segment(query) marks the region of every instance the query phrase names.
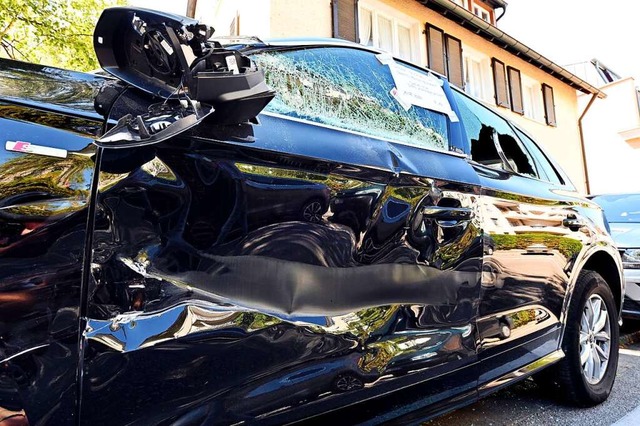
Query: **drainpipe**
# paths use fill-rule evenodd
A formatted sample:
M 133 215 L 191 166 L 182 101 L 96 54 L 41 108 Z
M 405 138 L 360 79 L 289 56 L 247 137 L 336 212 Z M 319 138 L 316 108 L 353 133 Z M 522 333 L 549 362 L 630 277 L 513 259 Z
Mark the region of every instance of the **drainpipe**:
M 579 134 L 580 138 L 581 148 L 585 178 L 586 190 L 587 194 L 591 194 L 590 193 L 589 175 L 588 170 L 586 152 L 583 129 L 582 125 L 582 121 L 592 105 L 598 97 L 598 93 L 594 93 L 591 98 L 589 102 L 581 115 L 578 120 Z
M 194 19 L 195 15 L 197 3 L 197 0 L 188 0 L 187 5 L 186 16 Z
M 500 15 L 496 18 L 496 22 L 497 22 L 505 15 L 507 7 L 505 3 L 505 6 L 502 7 L 502 11 Z

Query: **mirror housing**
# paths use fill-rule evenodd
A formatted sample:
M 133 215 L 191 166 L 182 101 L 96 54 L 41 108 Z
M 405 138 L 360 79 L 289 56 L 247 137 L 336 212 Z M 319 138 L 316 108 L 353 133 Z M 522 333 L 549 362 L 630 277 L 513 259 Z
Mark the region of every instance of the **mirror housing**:
M 264 74 L 249 58 L 236 51 L 224 49 L 217 43 L 208 41 L 214 32 L 213 28 L 201 24 L 196 20 L 181 16 L 139 8 L 116 7 L 104 10 L 96 26 L 93 37 L 95 51 L 101 67 L 108 73 L 128 84 L 162 99 L 177 111 L 180 101 L 186 101 L 193 107 L 190 112 L 197 115 L 185 121 L 186 116 L 164 122 L 178 127 L 179 133 L 200 123 L 206 115 L 214 124 L 235 124 L 254 119 L 276 94 L 265 83 Z M 143 133 L 147 125 L 140 126 L 138 117 L 119 122 L 119 127 L 142 132 L 134 136 L 130 135 L 121 140 L 129 142 L 141 138 L 152 144 L 167 139 L 159 135 L 175 134 L 164 129 L 153 135 Z M 99 140 L 99 144 L 114 146 L 116 134 L 125 134 L 110 131 Z M 140 117 L 144 123 L 157 112 L 149 110 L 149 114 Z

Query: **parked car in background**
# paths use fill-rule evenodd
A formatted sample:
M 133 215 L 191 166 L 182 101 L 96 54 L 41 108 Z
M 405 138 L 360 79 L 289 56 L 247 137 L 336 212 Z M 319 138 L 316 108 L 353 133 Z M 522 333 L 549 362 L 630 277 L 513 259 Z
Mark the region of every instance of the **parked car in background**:
M 609 223 L 611 234 L 622 256 L 626 289 L 622 313 L 624 317 L 639 319 L 640 315 L 640 194 L 604 194 L 589 197 L 601 206 Z
M 140 9 L 106 9 L 96 27 L 94 42 L 101 65 L 114 79 L 14 61 L 0 60 L 0 327 L 0 411 L 33 424 L 151 424 L 155 425 L 327 423 L 416 423 L 458 407 L 550 367 L 565 399 L 582 407 L 597 404 L 608 398 L 617 372 L 618 324 L 624 287 L 620 257 L 607 230 L 601 208 L 578 194 L 569 180 L 528 135 L 484 105 L 449 85 L 443 77 L 372 48 L 336 40 L 236 41 L 225 46 L 210 39 L 211 29 L 191 19 Z

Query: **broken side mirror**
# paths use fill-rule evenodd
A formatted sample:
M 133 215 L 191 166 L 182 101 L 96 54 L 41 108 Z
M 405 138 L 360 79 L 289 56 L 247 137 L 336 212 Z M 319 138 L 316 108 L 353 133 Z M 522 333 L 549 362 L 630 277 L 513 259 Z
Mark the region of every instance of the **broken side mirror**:
M 142 115 L 136 115 L 128 114 L 118 120 L 117 124 L 100 138 L 95 140 L 95 144 L 104 148 L 124 148 L 148 145 L 158 143 L 176 136 L 198 125 L 213 112 L 213 107 L 195 102 L 191 104 L 185 102 L 175 101 L 168 103 L 153 104 L 149 108 L 149 113 Z
M 179 134 L 201 123 L 205 118 L 213 124 L 235 124 L 254 119 L 276 94 L 266 85 L 263 72 L 247 57 L 236 51 L 224 49 L 218 43 L 208 41 L 214 30 L 190 18 L 138 8 L 117 7 L 104 10 L 98 22 L 94 34 L 94 47 L 100 64 L 105 71 L 130 85 L 142 90 L 163 100 L 160 104 L 150 107 L 148 114 L 121 118 L 117 125 L 96 142 L 100 146 L 116 147 L 118 142 L 131 146 L 157 143 Z

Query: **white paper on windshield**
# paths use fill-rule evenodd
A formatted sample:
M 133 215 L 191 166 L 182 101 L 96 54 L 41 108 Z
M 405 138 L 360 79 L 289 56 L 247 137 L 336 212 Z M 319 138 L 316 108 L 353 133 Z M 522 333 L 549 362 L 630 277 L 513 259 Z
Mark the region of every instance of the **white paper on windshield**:
M 384 53 L 377 54 L 376 57 L 380 63 L 384 65 L 388 65 L 395 62 L 393 57 L 391 54 L 382 52 Z
M 406 112 L 407 111 L 411 108 L 412 104 L 404 99 L 403 99 L 399 93 L 397 88 L 394 87 L 390 92 L 390 93 L 403 108 Z
M 397 97 L 416 106 L 435 111 L 447 114 L 452 121 L 458 121 L 458 118 L 453 111 L 442 86 L 443 82 L 438 78 L 430 74 L 424 74 L 413 70 L 393 62 L 388 64 L 390 68 L 397 90 Z

